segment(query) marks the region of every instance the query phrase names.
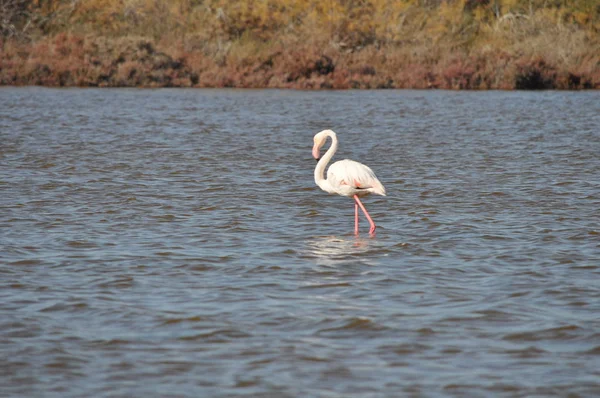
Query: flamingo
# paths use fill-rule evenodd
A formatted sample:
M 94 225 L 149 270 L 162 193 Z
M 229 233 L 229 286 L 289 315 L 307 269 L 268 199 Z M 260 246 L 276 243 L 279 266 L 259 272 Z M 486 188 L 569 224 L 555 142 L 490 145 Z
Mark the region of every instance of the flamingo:
M 358 235 L 358 207 L 360 207 L 370 224 L 369 234 L 375 233 L 376 226 L 366 209 L 359 198 L 374 193 L 379 195 L 386 196 L 385 188 L 370 168 L 364 164 L 348 159 L 337 161 L 330 166 L 327 172 L 327 179 L 324 178 L 324 172 L 327 165 L 336 152 L 338 147 L 338 142 L 336 133 L 331 130 L 324 130 L 314 135 L 314 144 L 312 152 L 313 156 L 318 162 L 314 171 L 314 175 L 315 183 L 323 190 L 330 193 L 354 198 L 355 204 L 355 234 Z M 328 137 L 331 138 L 331 145 L 322 158 L 320 155 L 320 149 L 325 143 Z

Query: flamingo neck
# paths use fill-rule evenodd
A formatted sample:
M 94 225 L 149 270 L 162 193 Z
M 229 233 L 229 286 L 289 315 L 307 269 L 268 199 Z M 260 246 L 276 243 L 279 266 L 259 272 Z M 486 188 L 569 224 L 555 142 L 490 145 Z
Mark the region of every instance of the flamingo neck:
M 332 142 L 331 145 L 324 155 L 318 162 L 315 169 L 314 174 L 315 183 L 322 189 L 328 192 L 332 192 L 333 190 L 328 180 L 324 177 L 325 169 L 328 164 L 336 152 L 338 147 L 338 141 L 336 135 L 332 130 L 326 134 L 330 137 Z

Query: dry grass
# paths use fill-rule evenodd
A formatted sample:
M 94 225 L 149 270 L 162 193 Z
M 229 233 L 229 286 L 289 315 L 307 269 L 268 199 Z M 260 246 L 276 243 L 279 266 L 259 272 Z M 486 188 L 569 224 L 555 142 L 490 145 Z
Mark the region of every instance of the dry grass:
M 325 2 L 314 0 L 253 0 L 249 2 L 173 0 L 91 0 L 83 2 L 55 1 L 31 1 L 29 26 L 35 26 L 27 37 L 6 37 L 0 40 L 0 84 L 28 84 L 82 86 L 128 86 L 340 88 L 548 89 L 600 88 L 600 7 L 592 0 L 547 1 L 539 0 L 370 0 L 358 1 L 336 0 Z M 22 12 L 14 24 L 17 32 L 27 22 Z

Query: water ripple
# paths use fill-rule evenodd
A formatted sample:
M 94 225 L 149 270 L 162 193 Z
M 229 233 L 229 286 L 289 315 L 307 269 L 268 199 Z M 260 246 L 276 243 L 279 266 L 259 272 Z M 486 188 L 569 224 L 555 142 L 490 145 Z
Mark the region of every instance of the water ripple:
M 511 92 L 376 91 L 308 92 L 257 90 L 60 90 L 37 88 L 1 88 L 0 93 L 0 349 L 0 396 L 179 396 L 376 397 L 399 396 L 597 396 L 599 391 L 600 233 L 600 134 L 600 98 L 597 92 Z M 313 184 L 312 135 L 323 128 L 334 128 L 340 139 L 339 159 L 348 157 L 369 164 L 386 186 L 389 196 L 365 198 L 365 204 L 378 225 L 376 236 L 369 236 L 361 217 L 361 235 L 355 237 L 353 200 L 324 193 Z

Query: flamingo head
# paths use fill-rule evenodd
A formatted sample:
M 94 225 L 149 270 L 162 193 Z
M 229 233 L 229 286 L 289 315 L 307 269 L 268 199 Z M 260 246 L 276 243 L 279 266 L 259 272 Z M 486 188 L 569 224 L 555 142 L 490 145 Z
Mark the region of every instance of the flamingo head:
M 313 157 L 318 161 L 320 158 L 320 150 L 323 146 L 325 143 L 328 136 L 333 136 L 336 134 L 331 130 L 323 130 L 315 135 L 313 139 L 314 143 L 312 151 Z

